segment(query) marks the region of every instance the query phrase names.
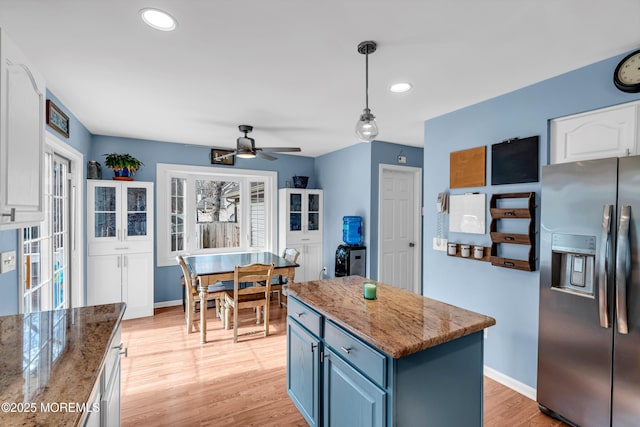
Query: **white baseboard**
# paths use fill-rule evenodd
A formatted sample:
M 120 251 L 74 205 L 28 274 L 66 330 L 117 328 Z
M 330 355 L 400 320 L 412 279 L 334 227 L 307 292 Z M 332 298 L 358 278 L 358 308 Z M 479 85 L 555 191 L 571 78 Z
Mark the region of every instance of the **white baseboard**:
M 171 301 L 166 301 L 155 303 L 154 304 L 154 308 L 162 308 L 175 306 L 182 305 L 183 301 L 181 300 L 175 300 Z
M 484 375 L 494 380 L 505 386 L 510 388 L 528 398 L 535 401 L 536 399 L 536 389 L 527 385 L 508 376 L 485 365 L 484 368 Z

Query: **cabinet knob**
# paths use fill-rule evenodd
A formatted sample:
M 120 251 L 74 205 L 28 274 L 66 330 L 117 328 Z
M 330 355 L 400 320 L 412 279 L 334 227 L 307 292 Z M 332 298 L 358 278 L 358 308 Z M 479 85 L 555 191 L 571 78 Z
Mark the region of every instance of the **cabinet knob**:
M 295 312 L 295 313 L 298 318 L 303 317 L 301 316 L 305 313 L 303 312 Z
M 351 347 L 347 347 L 341 346 L 341 350 L 347 354 L 351 354 L 350 353 L 352 349 Z

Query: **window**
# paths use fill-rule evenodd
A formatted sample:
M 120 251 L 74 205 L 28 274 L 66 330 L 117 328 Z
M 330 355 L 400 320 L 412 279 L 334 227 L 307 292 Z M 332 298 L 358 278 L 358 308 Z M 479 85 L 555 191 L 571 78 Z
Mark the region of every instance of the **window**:
M 157 205 L 158 219 L 158 266 L 175 265 L 175 256 L 179 253 L 220 253 L 254 251 L 274 251 L 276 246 L 276 216 L 277 172 L 162 164 L 157 165 L 158 201 Z

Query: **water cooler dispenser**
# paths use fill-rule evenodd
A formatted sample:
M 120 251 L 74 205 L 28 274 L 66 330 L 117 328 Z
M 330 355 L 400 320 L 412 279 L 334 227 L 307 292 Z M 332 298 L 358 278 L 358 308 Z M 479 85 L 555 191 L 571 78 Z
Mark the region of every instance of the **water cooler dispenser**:
M 335 260 L 335 276 L 340 277 L 354 275 L 366 276 L 366 247 L 360 245 L 362 238 L 362 218 L 358 216 L 345 216 L 343 219 L 343 240 L 345 244 L 339 245 L 336 251 Z

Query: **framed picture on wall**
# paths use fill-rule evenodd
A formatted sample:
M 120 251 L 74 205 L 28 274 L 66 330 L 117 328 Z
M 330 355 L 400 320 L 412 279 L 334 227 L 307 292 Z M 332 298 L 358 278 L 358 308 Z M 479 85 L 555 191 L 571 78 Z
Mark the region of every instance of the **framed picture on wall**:
M 211 151 L 211 164 L 226 165 L 235 165 L 235 155 L 231 154 L 235 152 L 228 150 L 220 149 L 213 148 Z M 225 155 L 228 156 L 221 159 L 218 158 Z
M 69 117 L 57 106 L 50 100 L 46 100 L 46 123 L 53 129 L 62 135 L 66 138 L 69 138 Z

